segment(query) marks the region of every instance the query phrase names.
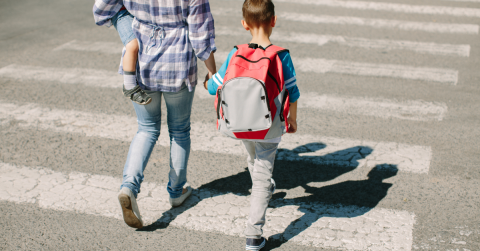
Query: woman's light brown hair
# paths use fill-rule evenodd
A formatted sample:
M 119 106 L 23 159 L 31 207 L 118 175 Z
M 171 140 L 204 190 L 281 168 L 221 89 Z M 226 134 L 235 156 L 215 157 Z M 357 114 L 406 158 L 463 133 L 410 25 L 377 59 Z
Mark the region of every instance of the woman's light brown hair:
M 275 16 L 274 5 L 271 0 L 245 0 L 242 9 L 244 19 L 247 24 L 251 26 L 257 26 L 262 25 L 269 24 L 273 16 Z

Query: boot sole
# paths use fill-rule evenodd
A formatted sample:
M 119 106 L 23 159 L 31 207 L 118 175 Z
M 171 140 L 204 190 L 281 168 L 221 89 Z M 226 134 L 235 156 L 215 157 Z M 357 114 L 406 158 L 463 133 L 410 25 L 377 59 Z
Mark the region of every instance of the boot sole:
M 127 225 L 133 228 L 141 228 L 143 227 L 142 223 L 135 215 L 133 211 L 131 203 L 130 198 L 128 195 L 124 194 L 120 194 L 118 197 L 121 206 L 124 220 Z

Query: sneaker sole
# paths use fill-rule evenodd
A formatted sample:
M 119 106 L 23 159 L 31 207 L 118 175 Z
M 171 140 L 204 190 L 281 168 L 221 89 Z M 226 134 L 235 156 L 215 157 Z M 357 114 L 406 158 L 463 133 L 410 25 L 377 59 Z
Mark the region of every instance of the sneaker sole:
M 142 223 L 135 215 L 132 209 L 130 198 L 128 195 L 124 194 L 119 194 L 118 199 L 122 208 L 123 217 L 126 224 L 131 227 L 134 228 L 141 228 L 143 227 Z

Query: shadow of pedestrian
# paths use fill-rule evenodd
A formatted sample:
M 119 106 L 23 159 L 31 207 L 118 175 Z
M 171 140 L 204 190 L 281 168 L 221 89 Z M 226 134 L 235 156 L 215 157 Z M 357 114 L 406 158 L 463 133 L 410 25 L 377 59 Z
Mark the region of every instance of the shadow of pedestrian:
M 319 219 L 318 215 L 310 211 L 308 205 L 322 203 L 329 204 L 354 205 L 364 208 L 358 215 L 365 213 L 377 205 L 379 201 L 385 197 L 387 191 L 392 184 L 381 183 L 387 173 L 391 174 L 396 172 L 379 171 L 383 168 L 388 166 L 390 171 L 397 167 L 385 165 L 375 167 L 369 174 L 369 179 L 364 181 L 349 181 L 321 188 L 308 186 L 313 182 L 327 182 L 353 170 L 359 166 L 359 161 L 366 158 L 374 150 L 364 146 L 357 146 L 319 156 L 314 156 L 315 152 L 325 149 L 326 145 L 322 143 L 310 143 L 291 150 L 283 149 L 278 150 L 273 177 L 276 182 L 278 190 L 288 190 L 302 186 L 308 196 L 291 199 L 284 199 L 286 192 L 277 192 L 272 199 L 275 208 L 291 205 L 301 206 L 297 209 L 305 214 L 290 224 L 283 233 L 271 236 L 266 248 L 268 250 L 279 246 L 301 233 Z M 215 180 L 199 187 L 193 195 L 182 206 L 168 210 L 154 223 L 137 231 L 153 231 L 167 227 L 175 218 L 196 205 L 204 199 L 231 193 L 247 197 L 252 184 L 250 175 L 246 167 L 245 171 L 231 176 Z M 203 191 L 213 191 L 207 193 Z
M 376 165 L 368 174 L 368 180 L 351 181 L 347 181 L 323 187 L 318 187 L 304 186 L 305 192 L 312 195 L 291 199 L 283 199 L 280 197 L 285 196 L 285 192 L 276 194 L 277 200 L 272 202 L 277 208 L 289 205 L 299 205 L 298 210 L 305 214 L 293 222 L 282 233 L 271 236 L 265 250 L 269 250 L 280 247 L 284 243 L 290 240 L 310 227 L 318 220 L 323 217 L 316 210 L 312 210 L 312 204 L 320 204 L 340 207 L 346 210 L 336 210 L 337 213 L 332 214 L 332 210 L 328 213 L 324 212 L 328 217 L 351 218 L 365 214 L 375 207 L 386 195 L 388 190 L 393 184 L 383 182 L 383 180 L 394 176 L 398 173 L 398 168 L 394 165 Z M 322 208 L 328 208 L 327 206 Z

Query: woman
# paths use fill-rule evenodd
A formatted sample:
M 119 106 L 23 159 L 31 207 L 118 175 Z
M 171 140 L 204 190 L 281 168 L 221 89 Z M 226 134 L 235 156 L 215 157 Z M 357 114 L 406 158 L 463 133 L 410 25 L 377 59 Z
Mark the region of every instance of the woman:
M 210 78 L 216 71 L 215 63 L 213 54 L 216 50 L 214 39 L 214 21 L 211 14 L 208 0 L 146 0 L 142 1 L 124 0 L 123 5 L 134 17 L 132 27 L 139 44 L 137 75 L 138 85 L 153 99 L 148 105 L 142 105 L 132 102 L 137 116 L 139 128 L 130 146 L 123 173 L 123 180 L 118 198 L 121 205 L 125 222 L 130 226 L 136 228 L 141 228 L 143 224 L 136 202 L 136 198 L 144 178 L 143 172 L 160 133 L 161 119 L 161 99 L 163 95 L 167 109 L 167 121 L 170 140 L 170 164 L 169 181 L 167 189 L 170 196 L 169 201 L 172 206 L 179 206 L 192 193 L 192 188 L 186 185 L 187 166 L 190 149 L 190 117 L 195 88 L 197 81 L 197 69 L 196 58 L 204 61 L 209 72 L 206 78 Z M 110 20 L 122 7 L 122 1 L 116 0 L 99 0 L 95 2 L 94 13 L 96 20 Z M 104 25 L 109 25 L 108 21 L 104 21 Z

